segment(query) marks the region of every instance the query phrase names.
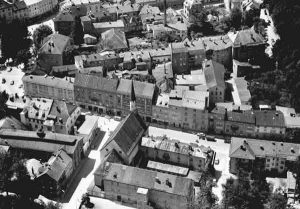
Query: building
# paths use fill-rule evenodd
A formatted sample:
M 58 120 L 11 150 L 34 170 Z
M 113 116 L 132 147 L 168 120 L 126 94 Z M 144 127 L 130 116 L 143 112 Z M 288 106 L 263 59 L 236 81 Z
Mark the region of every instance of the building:
M 233 71 L 232 75 L 234 76 L 232 77 L 245 77 L 250 76 L 254 73 L 259 72 L 260 68 L 260 66 L 258 65 L 253 65 L 248 62 L 240 62 L 234 59 L 232 61 L 233 65 L 232 67 Z
M 93 23 L 94 33 L 97 37 L 100 37 L 102 33 L 111 29 L 114 29 L 119 30 L 124 32 L 125 30 L 124 22 L 121 20 L 116 20 L 118 21 L 105 22 L 97 23 Z
M 29 0 L 24 0 L 25 3 L 27 7 L 28 11 L 28 17 L 29 19 L 38 17 L 46 13 L 53 11 L 58 8 L 58 0 L 33 0 L 35 1 Z
M 204 76 L 205 74 L 206 85 L 209 91 L 209 99 L 210 103 L 224 102 L 225 93 L 226 85 L 225 87 L 224 75 L 225 71 L 226 71 L 223 65 L 214 61 L 210 60 L 207 60 L 203 62 L 203 66 Z
M 145 134 L 147 127 L 142 119 L 139 115 L 137 111 L 133 111 L 124 119 L 120 122 L 116 128 L 102 147 L 100 151 L 101 159 L 103 159 L 113 151 L 111 150 L 115 150 L 121 158 L 125 164 L 130 165 L 136 165 L 135 161 L 140 160 L 135 158 L 140 148 L 140 143 L 142 138 Z
M 84 43 L 88 45 L 95 45 L 97 42 L 97 38 L 93 36 L 88 34 L 84 34 Z
M 153 24 L 155 21 L 155 24 L 159 24 L 157 23 L 163 24 L 164 22 L 164 17 L 159 8 L 155 6 L 148 5 L 144 5 L 141 9 L 139 16 L 141 20 L 143 28 L 143 30 L 146 30 L 148 24 Z
M 185 0 L 183 4 L 183 14 L 188 21 L 192 23 L 196 21 L 195 17 L 202 11 L 203 7 L 203 2 L 199 0 Z
M 151 54 L 147 51 L 140 50 L 142 51 L 128 51 L 123 53 L 123 68 L 127 70 L 130 70 L 134 68 L 137 68 L 137 70 L 142 70 L 142 71 L 146 70 L 150 70 L 152 67 L 152 61 L 150 55 Z
M 237 78 L 233 78 L 226 82 L 230 84 L 231 84 L 232 89 L 232 92 L 231 92 L 234 104 L 235 105 L 239 106 L 244 105 L 251 105 L 250 101 L 251 97 L 250 91 L 248 89 L 248 82 L 243 78 L 245 77 L 239 77 Z
M 20 121 L 13 117 L 5 117 L 0 120 L 0 129 L 14 129 L 23 130 L 27 130 L 27 129 Z
M 172 65 L 174 74 L 178 74 L 187 73 L 189 72 L 189 65 L 188 67 L 189 60 L 188 51 L 187 47 L 178 46 L 176 43 L 170 43 L 171 53 L 172 51 L 171 57 Z
M 63 11 L 65 12 L 61 12 L 53 19 L 54 25 L 54 29 L 60 34 L 65 35 L 67 36 L 71 34 L 73 27 L 74 29 L 75 20 L 73 15 L 69 12 Z
M 237 31 L 229 32 L 228 35 L 233 44 L 232 49 L 232 58 L 237 60 L 241 62 L 249 62 L 249 60 L 253 60 L 254 62 L 262 58 L 265 52 L 266 41 L 265 40 L 261 35 L 257 33 L 251 28 L 252 29 L 248 29 Z
M 102 33 L 101 36 L 101 44 L 103 49 L 106 50 L 122 51 L 128 49 L 128 46 L 125 34 L 123 31 L 117 30 L 113 28 L 114 29 L 111 29 Z
M 41 48 L 39 49 L 38 53 L 37 62 L 37 66 L 41 68 L 45 71 L 49 73 L 51 70 L 53 66 L 59 66 L 63 65 L 63 53 L 67 47 L 71 45 L 71 39 L 67 36 L 55 33 L 50 35 L 43 40 L 43 44 Z
M 77 69 L 75 65 L 73 64 L 69 64 L 71 65 L 54 66 L 53 65 L 52 70 L 49 75 L 58 76 L 56 77 L 68 76 L 73 77 L 77 71 Z M 54 79 L 57 77 L 52 78 Z M 70 79 L 69 80 L 70 82 Z
M 105 198 L 117 201 L 121 201 L 132 205 L 138 208 L 161 208 L 184 209 L 190 209 L 193 201 L 194 201 L 194 189 L 193 182 L 191 179 L 144 169 L 118 164 L 106 162 L 99 167 L 94 174 L 95 184 L 104 191 Z
M 72 104 L 68 104 L 63 101 L 47 99 L 33 99 L 28 106 L 24 108 L 20 114 L 21 122 L 26 125 L 32 130 L 39 130 L 44 128 L 49 131 L 52 131 L 57 133 L 70 134 L 74 132 L 74 124 L 81 112 L 80 108 Z
M 208 59 L 211 59 L 217 62 L 222 64 L 227 67 L 231 66 L 232 62 L 232 42 L 229 37 L 228 35 L 221 35 L 219 36 L 215 36 L 203 37 L 202 39 L 207 56 Z
M 300 148 L 299 144 L 261 140 L 244 138 L 240 138 L 232 137 L 230 147 L 230 173 L 239 173 L 240 167 L 247 171 L 260 170 L 282 174 L 287 171 L 287 164 L 294 163 L 298 160 Z
M 269 137 L 281 137 L 285 136 L 286 132 L 286 130 L 284 116 L 281 111 L 265 110 L 256 110 L 252 112 L 254 112 L 256 123 L 256 134 L 258 138 Z
M 49 159 L 52 154 L 56 152 L 62 148 L 72 158 L 73 168 L 77 167 L 81 159 L 82 155 L 82 137 L 56 133 L 45 131 L 47 132 L 42 132 L 28 131 L 12 129 L 2 129 L 0 132 L 0 145 L 10 146 L 11 149 L 16 150 L 20 150 L 26 156 L 34 156 L 39 159 Z
M 142 50 L 144 51 L 148 51 L 150 54 L 151 60 L 153 64 L 156 64 L 170 62 L 171 60 L 171 51 L 169 47 L 167 47 L 165 48 L 148 49 Z
M 130 109 L 130 101 L 132 92 L 134 91 L 135 101 L 135 106 L 142 118 L 149 122 L 151 121 L 152 113 L 152 106 L 156 100 L 156 96 L 157 90 L 155 86 L 155 84 L 148 83 L 146 82 L 134 81 L 126 79 L 120 79 L 119 86 L 118 84 L 117 91 L 117 106 L 119 110 L 119 114 L 126 115 L 129 113 Z
M 158 161 L 170 164 L 182 166 L 196 171 L 202 171 L 209 166 L 213 165 L 214 151 L 209 148 L 192 144 L 182 143 L 175 140 L 171 140 L 167 138 L 161 137 L 142 137 L 141 147 L 143 154 L 146 159 Z
M 46 76 L 48 75 L 43 76 L 35 75 L 24 75 L 22 79 L 22 80 L 24 87 L 24 93 L 26 96 L 33 97 L 51 98 L 52 99 L 61 100 L 72 103 L 74 102 L 74 78 L 70 77 L 60 78 L 52 76 Z

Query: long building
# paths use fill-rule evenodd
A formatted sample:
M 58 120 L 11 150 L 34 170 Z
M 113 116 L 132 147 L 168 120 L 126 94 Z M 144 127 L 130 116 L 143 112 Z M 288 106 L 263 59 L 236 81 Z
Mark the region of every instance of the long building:
M 105 197 L 112 200 L 125 202 L 139 208 L 161 208 L 184 209 L 190 209 L 194 200 L 194 190 L 193 181 L 190 179 L 173 175 L 145 169 L 118 164 L 106 162 L 99 167 L 94 174 L 95 184 L 103 190 Z

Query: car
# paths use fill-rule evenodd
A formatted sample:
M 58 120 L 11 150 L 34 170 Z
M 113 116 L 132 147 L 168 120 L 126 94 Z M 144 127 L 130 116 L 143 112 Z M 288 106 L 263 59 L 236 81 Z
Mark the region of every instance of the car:
M 23 88 L 23 84 L 20 84 L 19 88 Z
M 120 121 L 123 119 L 119 116 L 114 116 L 113 118 L 115 119 L 113 120 Z
M 207 135 L 206 138 L 207 141 L 211 141 L 215 142 L 216 140 L 215 141 L 215 136 Z
M 105 115 L 106 120 L 107 119 L 111 119 L 112 118 L 108 115 Z
M 215 165 L 219 165 L 219 159 L 218 159 L 216 160 L 215 161 Z
M 6 83 L 6 79 L 2 78 L 2 84 Z
M 11 66 L 8 70 L 8 72 L 11 72 L 12 71 L 12 67 Z
M 10 85 L 14 85 L 14 81 L 12 81 L 11 80 Z
M 206 135 L 204 133 L 200 132 L 198 134 L 197 132 L 197 136 L 201 137 L 205 137 Z

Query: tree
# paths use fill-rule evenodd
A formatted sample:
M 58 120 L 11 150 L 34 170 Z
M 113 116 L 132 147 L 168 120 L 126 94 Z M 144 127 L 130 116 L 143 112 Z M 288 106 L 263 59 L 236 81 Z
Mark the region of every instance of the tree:
M 75 45 L 80 45 L 84 43 L 84 38 L 83 40 L 84 34 L 83 29 L 80 18 L 81 17 L 77 16 L 75 18 L 75 22 L 74 27 L 72 33 L 72 37 Z
M 53 32 L 52 28 L 47 25 L 40 25 L 39 27 L 34 30 L 33 35 L 33 42 L 34 44 L 36 49 L 38 50 L 41 46 L 43 39 L 52 34 Z
M 10 96 L 6 93 L 5 89 L 3 92 L 0 92 L 0 119 L 1 119 L 7 116 L 7 107 L 6 103 L 9 97 Z
M 279 191 L 277 190 L 270 196 L 268 204 L 268 209 L 286 209 L 287 207 L 287 198 Z
M 44 209 L 61 209 L 61 205 L 59 203 L 55 203 L 51 201 L 49 201 L 46 205 L 44 202 L 43 207 L 44 205 Z

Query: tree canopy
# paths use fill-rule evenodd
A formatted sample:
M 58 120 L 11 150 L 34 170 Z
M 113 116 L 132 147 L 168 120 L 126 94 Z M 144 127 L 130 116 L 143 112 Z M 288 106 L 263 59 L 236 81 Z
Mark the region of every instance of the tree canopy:
M 41 24 L 43 25 L 41 25 L 34 30 L 33 35 L 33 42 L 37 50 L 40 48 L 43 40 L 45 38 L 53 33 L 53 31 L 51 27 L 47 25 Z

